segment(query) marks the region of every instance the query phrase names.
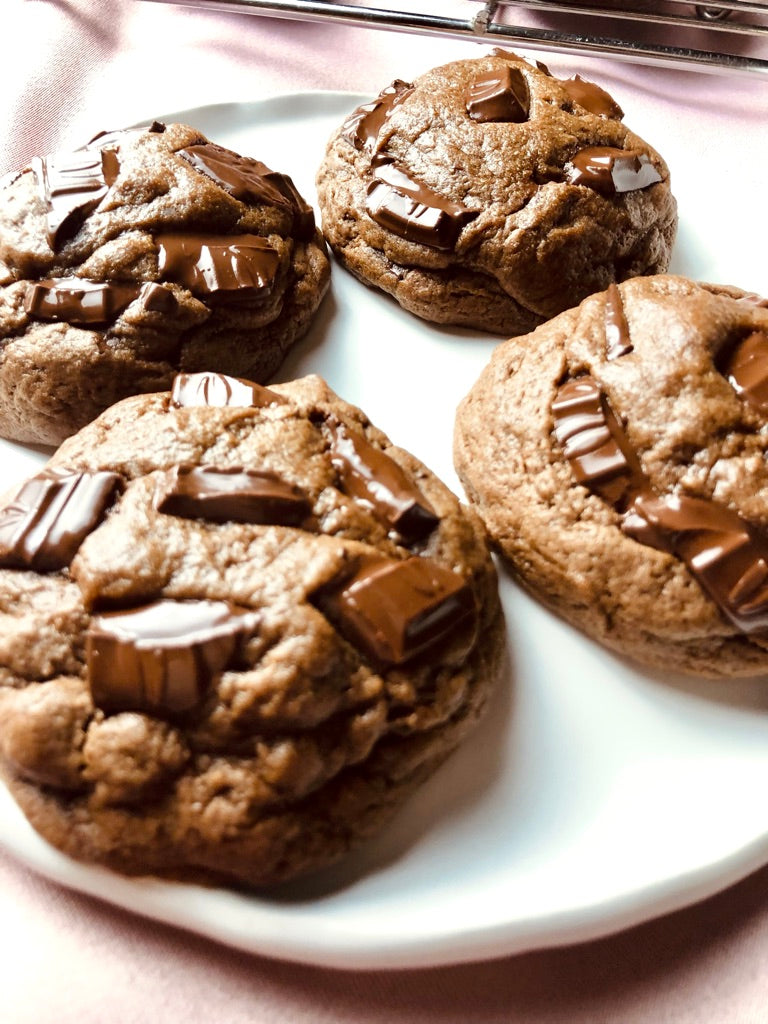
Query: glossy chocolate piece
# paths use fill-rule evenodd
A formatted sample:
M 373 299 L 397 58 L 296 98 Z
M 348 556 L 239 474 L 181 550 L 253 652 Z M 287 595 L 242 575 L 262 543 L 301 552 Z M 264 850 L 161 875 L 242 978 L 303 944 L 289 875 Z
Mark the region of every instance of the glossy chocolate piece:
M 359 563 L 351 577 L 315 596 L 318 605 L 340 632 L 375 664 L 383 666 L 400 665 L 440 644 L 449 642 L 455 631 L 476 623 L 477 612 L 472 590 L 462 577 L 428 559 L 415 557 L 402 561 L 373 557 Z
M 526 121 L 529 115 L 529 91 L 526 77 L 519 67 L 510 64 L 501 68 L 496 68 L 478 75 L 468 87 L 465 102 L 468 115 L 473 120 L 481 123 L 492 122 L 509 122 L 520 123 Z
M 273 472 L 242 469 L 224 469 L 211 466 L 177 466 L 162 475 L 158 482 L 154 503 L 157 510 L 164 514 L 196 519 L 200 518 L 216 522 L 239 522 L 257 524 L 300 525 L 311 512 L 311 505 L 306 495 L 300 488 L 283 480 Z
M 647 155 L 636 150 L 624 150 L 610 147 L 596 146 L 586 148 L 575 154 L 571 161 L 571 166 L 566 171 L 567 180 L 572 184 L 586 186 L 608 197 L 618 194 L 643 189 L 661 181 L 662 177 Z
M 646 492 L 635 499 L 622 523 L 623 531 L 642 543 L 668 552 L 682 559 L 696 579 L 736 628 L 745 633 L 764 632 L 768 627 L 768 537 L 756 530 L 738 514 L 709 500 L 674 494 L 658 496 Z
M 193 167 L 213 180 L 237 200 L 250 205 L 261 204 L 284 208 L 293 214 L 293 232 L 299 239 L 308 240 L 313 236 L 315 225 L 313 210 L 301 196 L 289 176 L 273 171 L 262 162 L 239 154 L 213 143 L 206 143 L 179 150 L 178 155 L 188 161 Z
M 200 372 L 198 373 L 180 373 L 174 378 L 171 395 L 171 405 L 176 408 L 203 406 L 261 408 L 272 405 L 285 404 L 287 400 L 277 393 L 257 383 L 247 380 L 213 372 Z
M 678 494 L 657 495 L 641 471 L 636 454 L 628 447 L 627 439 L 595 381 L 585 376 L 567 381 L 560 390 L 556 399 L 564 408 L 559 418 L 562 436 L 557 432 L 577 480 L 613 504 L 622 515 L 621 530 L 632 539 L 680 558 L 705 591 L 738 630 L 745 633 L 765 632 L 768 628 L 768 537 L 738 514 L 708 499 Z M 567 445 L 576 443 L 570 453 Z
M 606 347 L 606 360 L 612 360 L 628 354 L 633 350 L 628 324 L 625 316 L 621 294 L 617 285 L 613 282 L 606 291 L 605 319 Z
M 42 158 L 36 157 L 32 159 L 31 166 L 36 176 L 47 213 L 47 237 L 52 249 L 56 251 L 70 238 L 76 234 L 89 214 L 96 208 L 107 193 L 119 171 L 119 162 L 114 150 L 83 150 L 70 154 L 58 154 Z
M 170 313 L 176 310 L 178 306 L 178 301 L 170 287 L 154 282 L 148 282 L 142 285 L 140 296 L 143 307 L 150 312 Z
M 340 477 L 340 489 L 360 503 L 366 505 L 408 544 L 422 539 L 434 530 L 440 519 L 407 474 L 395 461 L 356 432 L 350 430 L 338 420 L 328 420 L 331 433 L 331 459 Z
M 630 446 L 622 427 L 612 410 L 598 383 L 591 376 L 581 376 L 566 381 L 559 389 L 552 405 L 555 435 L 577 481 L 620 509 L 631 494 L 644 486 L 644 479 L 637 455 Z
M 158 251 L 159 272 L 163 279 L 180 284 L 195 295 L 212 298 L 233 297 L 247 301 L 260 301 L 268 298 L 274 285 L 280 262 L 279 254 L 263 237 L 251 234 L 233 235 L 204 235 L 167 233 L 154 236 Z
M 179 715 L 194 710 L 206 694 L 215 676 L 231 664 L 242 638 L 256 629 L 259 619 L 258 615 L 224 601 L 193 600 L 189 601 L 159 600 L 127 611 L 110 612 L 94 617 L 86 637 L 87 676 L 95 706 L 107 711 L 137 710 L 162 715 Z
M 112 149 L 119 150 L 123 142 L 135 139 L 137 135 L 145 133 L 161 134 L 165 132 L 166 127 L 162 122 L 155 121 L 147 125 L 100 132 L 91 138 L 84 148 L 89 149 Z
M 574 78 L 563 80 L 562 84 L 572 99 L 585 109 L 594 114 L 607 118 L 621 120 L 624 116 L 623 111 L 611 96 L 597 84 L 587 81 L 576 75 Z
M 374 179 L 368 187 L 366 210 L 373 220 L 402 238 L 444 251 L 452 251 L 464 226 L 480 213 L 441 195 L 414 179 L 391 160 L 382 160 L 374 167 Z
M 738 395 L 761 414 L 768 414 L 768 333 L 761 331 L 754 331 L 727 350 L 723 358 L 718 360 L 720 372 L 727 378 Z
M 393 111 L 412 91 L 412 85 L 401 80 L 395 80 L 379 94 L 375 100 L 357 108 L 343 123 L 340 134 L 356 149 L 374 152 L 382 127 Z
M 40 572 L 52 572 L 68 567 L 86 536 L 98 526 L 114 499 L 121 482 L 120 475 L 110 472 L 82 473 L 50 468 L 29 479 L 23 484 L 9 504 L 0 509 L 0 566 L 8 568 L 28 568 Z
M 27 284 L 24 302 L 25 311 L 33 318 L 45 321 L 65 322 L 78 326 L 103 326 L 114 322 L 125 308 L 139 296 L 142 286 L 140 282 L 99 282 L 72 277 L 45 279 Z

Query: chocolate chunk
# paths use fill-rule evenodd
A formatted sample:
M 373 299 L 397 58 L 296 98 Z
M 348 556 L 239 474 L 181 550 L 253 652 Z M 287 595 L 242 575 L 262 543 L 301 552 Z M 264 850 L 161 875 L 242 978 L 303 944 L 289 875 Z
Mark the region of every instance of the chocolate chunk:
M 385 666 L 402 664 L 449 639 L 456 630 L 475 624 L 477 612 L 472 591 L 462 577 L 428 559 L 416 557 L 401 561 L 372 557 L 358 563 L 352 576 L 314 596 L 314 600 L 340 632 L 375 664 Z
M 311 511 L 311 504 L 302 489 L 283 480 L 273 472 L 232 468 L 177 466 L 163 474 L 158 482 L 154 504 L 160 513 L 188 518 L 200 518 L 218 522 L 240 522 L 258 524 L 298 525 L 303 522 Z
M 636 497 L 622 523 L 623 531 L 642 543 L 668 552 L 682 559 L 703 588 L 737 629 L 745 633 L 764 632 L 768 627 L 768 538 L 736 513 L 709 500 L 680 495 L 657 496 L 647 493 Z
M 446 198 L 411 177 L 401 168 L 390 160 L 381 160 L 374 169 L 374 180 L 368 187 L 366 205 L 366 211 L 377 223 L 403 238 L 444 251 L 453 251 L 463 226 L 478 215 L 479 211 L 471 210 L 462 204 Z
M 114 322 L 122 311 L 139 296 L 142 286 L 140 282 L 100 282 L 71 277 L 47 279 L 27 284 L 24 302 L 25 311 L 33 318 L 45 321 L 60 321 L 80 326 L 103 326 Z
M 169 234 L 155 235 L 158 252 L 159 272 L 164 279 L 180 284 L 196 295 L 215 298 L 232 297 L 246 301 L 259 301 L 269 297 L 275 282 L 280 263 L 279 254 L 263 237 L 251 234 L 233 235 Z
M 478 122 L 511 122 L 520 123 L 526 121 L 529 115 L 529 93 L 527 81 L 519 67 L 510 65 L 493 70 L 477 75 L 468 87 L 465 102 L 469 117 Z
M 341 128 L 341 135 L 358 150 L 374 152 L 382 128 L 394 109 L 412 92 L 413 86 L 401 80 L 395 80 L 379 94 L 374 101 L 360 106 L 346 119 Z
M 574 78 L 563 80 L 562 83 L 571 98 L 581 106 L 592 113 L 603 117 L 621 120 L 624 115 L 622 109 L 606 91 L 596 84 L 582 79 L 577 74 Z
M 162 122 L 154 121 L 149 125 L 131 127 L 109 131 L 103 131 L 91 138 L 84 148 L 89 149 L 110 149 L 119 150 L 122 143 L 127 140 L 133 139 L 138 135 L 146 132 L 159 134 L 165 132 L 166 128 Z
M 554 404 L 556 431 L 576 478 L 622 511 L 621 530 L 632 539 L 680 558 L 704 590 L 739 631 L 746 633 L 765 632 L 768 628 L 768 537 L 738 514 L 708 499 L 676 494 L 656 495 L 640 469 L 639 462 L 596 382 L 587 376 L 568 381 L 560 390 Z
M 46 469 L 23 484 L 9 504 L 0 509 L 0 566 L 14 568 L 30 568 L 40 572 L 56 571 L 69 565 L 86 536 L 95 529 L 112 503 L 121 481 L 119 474 L 108 472 L 80 473 L 59 469 Z
M 140 295 L 143 307 L 150 312 L 171 313 L 178 307 L 178 300 L 171 289 L 163 285 L 154 282 L 150 282 L 143 285 Z
M 290 210 L 294 217 L 293 232 L 299 239 L 308 240 L 313 236 L 315 225 L 313 210 L 301 196 L 289 176 L 273 171 L 262 162 L 239 154 L 213 143 L 206 143 L 179 150 L 178 154 L 199 171 L 217 183 L 236 199 L 247 204 L 264 204 Z
M 31 160 L 31 167 L 37 177 L 43 201 L 46 205 L 48 228 L 47 236 L 52 249 L 57 250 L 70 238 L 76 234 L 89 214 L 96 208 L 107 193 L 119 170 L 117 156 L 113 150 L 81 151 L 71 154 L 59 154 L 42 158 L 36 157 Z
M 571 184 L 587 186 L 608 197 L 621 193 L 643 189 L 661 181 L 662 177 L 647 155 L 639 151 L 618 149 L 609 147 L 596 146 L 586 148 L 576 153 L 572 159 L 570 168 L 566 168 L 566 177 Z
M 724 357 L 717 360 L 719 370 L 729 381 L 738 395 L 761 414 L 768 414 L 768 333 L 756 330 L 725 351 Z
M 105 613 L 94 618 L 86 637 L 87 676 L 95 706 L 107 711 L 133 710 L 172 715 L 192 711 L 205 696 L 215 676 L 231 664 L 243 636 L 256 630 L 258 615 L 224 601 L 195 600 L 189 601 L 159 600 L 131 610 Z
M 440 519 L 403 469 L 390 457 L 367 441 L 362 435 L 348 429 L 336 419 L 327 421 L 331 431 L 331 459 L 340 476 L 341 489 L 360 503 L 367 505 L 408 543 L 422 539 L 437 526 Z
M 287 401 L 279 394 L 257 383 L 247 380 L 213 372 L 190 373 L 178 373 L 172 382 L 171 405 L 177 408 L 203 406 L 260 408 L 278 404 L 283 404 Z
M 616 284 L 612 283 L 607 290 L 606 296 L 605 319 L 606 347 L 606 360 L 612 360 L 630 353 L 633 349 L 627 321 L 625 315 L 620 292 Z
M 637 455 L 630 446 L 623 429 L 597 382 L 591 376 L 580 376 L 567 381 L 560 387 L 552 406 L 555 435 L 570 463 L 574 477 L 592 491 L 619 508 L 627 501 L 630 495 L 644 485 L 644 479 Z

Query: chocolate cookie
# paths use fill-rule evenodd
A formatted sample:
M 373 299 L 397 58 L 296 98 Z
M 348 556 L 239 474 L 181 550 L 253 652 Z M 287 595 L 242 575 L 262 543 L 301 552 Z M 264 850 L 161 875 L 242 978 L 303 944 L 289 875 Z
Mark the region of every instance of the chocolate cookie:
M 0 606 L 4 620 L 0 662 L 0 763 L 10 789 L 36 829 L 67 854 L 121 871 L 263 887 L 326 865 L 380 828 L 415 787 L 436 768 L 476 722 L 497 673 L 504 633 L 495 575 L 480 520 L 415 458 L 396 446 L 315 376 L 268 389 L 251 382 L 209 373 L 177 376 L 172 392 L 124 399 L 63 444 L 44 469 L 8 498 L 0 513 Z
M 330 141 L 316 180 L 324 230 L 335 256 L 358 278 L 389 293 L 405 308 L 427 320 L 508 334 L 522 334 L 613 282 L 666 270 L 678 220 L 667 168 L 660 155 L 622 123 L 622 110 L 603 89 L 578 77 L 564 81 L 506 51 L 496 50 L 480 58 L 455 62 L 425 73 L 411 84 L 398 80 L 349 116 Z
M 188 125 L 155 123 L 148 128 L 101 134 L 77 152 L 33 159 L 28 167 L 0 183 L 0 435 L 13 439 L 55 445 L 123 396 L 168 389 L 176 371 L 215 370 L 264 382 L 275 372 L 290 345 L 306 331 L 328 285 L 330 264 L 311 209 L 286 175 L 214 144 Z
M 662 275 L 615 284 L 523 338 L 503 342 L 457 411 L 454 460 L 461 479 L 493 538 L 523 583 L 551 608 L 601 642 L 646 664 L 715 677 L 768 672 L 768 301 L 735 289 L 695 283 L 680 277 Z

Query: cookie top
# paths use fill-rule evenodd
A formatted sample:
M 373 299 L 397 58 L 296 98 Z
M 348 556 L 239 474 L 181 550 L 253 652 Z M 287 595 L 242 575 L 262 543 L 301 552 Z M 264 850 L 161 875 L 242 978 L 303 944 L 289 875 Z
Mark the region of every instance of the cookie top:
M 631 280 L 590 298 L 525 337 L 503 343 L 457 411 L 454 460 L 465 489 L 498 546 L 522 580 L 539 597 L 573 623 L 612 648 L 652 665 L 710 676 L 749 675 L 768 669 L 768 301 L 732 288 L 695 283 L 680 277 L 663 275 Z
M 458 61 L 430 71 L 410 83 L 395 81 L 374 100 L 354 111 L 332 136 L 316 179 L 325 235 L 339 260 L 360 279 L 391 294 L 405 308 L 430 321 L 468 326 L 506 334 L 522 334 L 615 281 L 666 270 L 678 220 L 667 167 L 661 156 L 623 123 L 621 108 L 601 87 L 581 79 L 558 80 L 542 65 L 533 66 L 509 51 L 495 50 L 480 58 Z
M 35 158 L 21 172 L 7 176 L 0 187 L 0 435 L 17 440 L 55 445 L 123 396 L 168 389 L 176 371 L 214 370 L 265 382 L 275 372 L 290 345 L 306 331 L 329 283 L 330 264 L 314 215 L 287 175 L 219 146 L 188 125 L 155 123 L 146 128 L 103 133 L 75 152 Z
M 8 497 L 0 513 L 0 606 L 4 620 L 0 676 L 0 766 L 13 793 L 35 828 L 66 853 L 124 871 L 264 886 L 326 865 L 376 830 L 475 724 L 496 675 L 504 638 L 495 574 L 481 523 L 418 459 L 391 444 L 360 410 L 343 402 L 316 376 L 271 388 L 218 374 L 178 376 L 172 392 L 124 399 L 64 444 L 41 472 Z

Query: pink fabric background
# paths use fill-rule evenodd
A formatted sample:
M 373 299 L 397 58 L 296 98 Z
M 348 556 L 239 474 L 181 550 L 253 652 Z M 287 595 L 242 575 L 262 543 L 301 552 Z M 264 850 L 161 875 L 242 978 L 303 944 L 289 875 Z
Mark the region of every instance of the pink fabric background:
M 323 970 L 260 959 L 139 918 L 49 884 L 0 852 L 0 1019 L 5 1024 L 186 1024 L 190 1021 L 243 1022 L 392 1022 L 529 1022 L 536 1024 L 762 1024 L 768 1019 L 768 868 L 700 905 L 597 942 L 472 965 L 407 972 L 350 972 Z M 131 0 L 4 0 L 2 58 L 0 62 L 0 173 L 22 165 L 33 154 L 80 144 L 96 132 L 205 103 L 256 99 L 293 90 L 338 89 L 375 93 L 394 77 L 408 77 L 442 61 L 477 52 L 474 44 L 236 15 L 221 15 Z M 592 61 L 571 64 L 542 55 L 550 64 L 600 79 L 646 118 L 652 109 L 680 127 L 674 144 L 684 147 L 687 133 L 709 132 L 713 148 L 732 150 L 735 183 L 740 159 L 766 159 L 765 127 L 768 122 L 768 84 Z M 762 199 L 745 239 L 765 265 L 765 211 Z

